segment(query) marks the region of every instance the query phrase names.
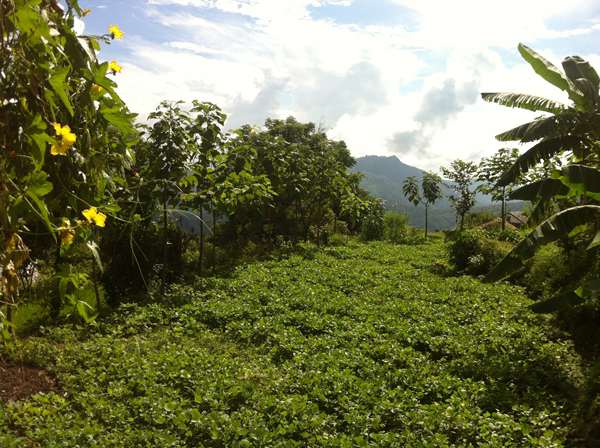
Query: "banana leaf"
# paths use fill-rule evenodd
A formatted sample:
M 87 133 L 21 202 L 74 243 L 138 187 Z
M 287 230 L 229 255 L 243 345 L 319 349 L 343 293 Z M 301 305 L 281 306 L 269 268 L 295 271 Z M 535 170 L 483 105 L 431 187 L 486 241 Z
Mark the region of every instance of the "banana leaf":
M 555 114 L 561 114 L 574 110 L 565 104 L 546 98 L 528 94 L 510 93 L 482 93 L 481 95 L 484 101 L 498 104 L 513 108 L 517 108 L 535 111 L 543 111 Z
M 546 220 L 536 228 L 502 260 L 487 274 L 483 281 L 487 283 L 498 281 L 507 277 L 513 272 L 522 267 L 525 261 L 529 259 L 543 246 L 555 241 L 564 236 L 569 234 L 578 227 L 584 224 L 594 221 L 600 217 L 600 206 L 592 205 L 582 205 L 559 212 Z
M 571 189 L 558 179 L 541 179 L 543 180 L 536 181 L 517 189 L 509 194 L 509 198 L 513 200 L 536 201 L 540 198 L 558 197 L 561 198 L 566 197 L 571 193 Z
M 566 75 L 559 69 L 532 49 L 520 43 L 518 49 L 523 58 L 531 65 L 535 72 L 547 81 L 562 90 L 567 92 L 571 100 L 578 104 L 580 103 L 582 96 L 581 94 Z
M 498 187 L 508 186 L 516 180 L 522 174 L 527 172 L 529 168 L 534 166 L 543 160 L 549 159 L 563 151 L 572 151 L 577 157 L 581 159 L 589 155 L 593 142 L 588 138 L 579 136 L 568 135 L 542 141 L 532 147 L 518 158 L 516 162 L 500 178 L 496 185 Z
M 565 166 L 553 171 L 552 178 L 558 180 L 573 191 L 574 196 L 584 195 L 584 194 L 596 200 L 600 201 L 600 170 L 585 165 L 577 164 L 570 164 L 572 165 Z
M 600 280 L 596 279 L 581 287 L 574 291 L 566 292 L 555 296 L 549 299 L 535 303 L 528 307 L 534 312 L 540 314 L 553 312 L 569 306 L 574 306 L 583 303 L 589 297 L 596 297 L 600 291 Z

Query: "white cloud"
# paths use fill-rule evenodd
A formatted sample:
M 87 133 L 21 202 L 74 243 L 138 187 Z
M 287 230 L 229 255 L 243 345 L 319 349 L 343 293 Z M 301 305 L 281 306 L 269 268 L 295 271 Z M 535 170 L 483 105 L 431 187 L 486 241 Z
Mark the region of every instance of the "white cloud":
M 317 121 L 322 117 L 333 127 L 329 136 L 345 140 L 353 155 L 396 154 L 406 163 L 433 170 L 457 157 L 468 159 L 477 155 L 488 156 L 505 144 L 494 141 L 494 135 L 534 118 L 536 114 L 484 103 L 479 96 L 481 91 L 512 91 L 530 93 L 568 102 L 566 95 L 540 78 L 516 51 L 517 43 L 547 38 L 540 53 L 559 66 L 563 56 L 552 48 L 553 39 L 568 39 L 600 28 L 591 21 L 553 30 L 548 21 L 564 13 L 566 7 L 575 8 L 589 0 L 565 6 L 565 1 L 508 0 L 490 11 L 489 3 L 472 0 L 445 2 L 429 0 L 393 0 L 417 11 L 420 22 L 416 32 L 398 26 L 340 24 L 332 20 L 312 20 L 309 7 L 324 5 L 352 6 L 350 0 L 151 0 L 145 9 L 154 40 L 167 32 L 161 46 L 131 35 L 127 48 L 130 53 L 122 74 L 117 77 L 121 93 L 132 110 L 142 113 L 142 119 L 163 100 L 213 101 L 231 116 L 226 127 L 237 127 L 245 123 L 262 125 L 266 117 L 281 118 L 293 115 L 302 121 Z M 600 56 L 591 48 L 584 57 L 600 70 Z M 400 94 L 400 86 L 412 86 L 412 93 Z M 416 79 L 423 79 L 419 92 L 414 89 Z M 498 52 L 490 50 L 493 46 L 502 47 Z M 192 15 L 189 7 L 199 8 Z

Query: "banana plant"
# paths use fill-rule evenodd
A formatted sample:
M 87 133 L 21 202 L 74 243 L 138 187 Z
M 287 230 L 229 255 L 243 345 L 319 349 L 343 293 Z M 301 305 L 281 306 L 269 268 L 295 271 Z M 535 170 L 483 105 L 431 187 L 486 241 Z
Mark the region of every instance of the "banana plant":
M 551 160 L 558 155 L 566 156 L 571 164 L 553 170 L 551 178 L 538 180 L 516 190 L 510 195 L 510 199 L 537 201 L 542 206 L 548 199 L 579 199 L 578 205 L 569 207 L 555 214 L 542 222 L 485 276 L 484 282 L 492 282 L 504 279 L 517 270 L 543 246 L 566 236 L 572 236 L 584 230 L 587 224 L 600 222 L 600 172 L 597 168 L 598 144 L 600 137 L 600 76 L 589 63 L 578 56 L 570 56 L 564 59 L 562 71 L 537 53 L 521 43 L 518 50 L 524 58 L 541 77 L 567 93 L 572 103 L 568 105 L 552 100 L 532 95 L 511 93 L 481 93 L 485 101 L 548 114 L 496 136 L 499 141 L 538 142 L 518 158 L 499 180 L 497 186 L 506 186 L 541 162 Z M 595 279 L 574 291 L 566 292 L 529 306 L 534 312 L 545 313 L 582 303 L 589 298 L 595 298 L 600 292 L 600 279 Z M 589 243 L 588 250 L 600 244 L 600 230 Z

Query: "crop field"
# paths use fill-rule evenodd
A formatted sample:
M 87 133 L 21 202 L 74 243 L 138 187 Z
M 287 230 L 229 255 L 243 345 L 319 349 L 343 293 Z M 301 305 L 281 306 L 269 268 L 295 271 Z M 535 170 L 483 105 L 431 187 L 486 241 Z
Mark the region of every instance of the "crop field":
M 65 394 L 42 394 L 6 406 L 0 423 L 0 441 L 9 446 L 72 447 L 509 447 L 561 447 L 578 378 L 577 358 L 571 346 L 525 307 L 530 304 L 519 289 L 505 284 L 485 285 L 471 277 L 444 277 L 442 241 L 433 240 L 417 246 L 396 246 L 378 243 L 304 251 L 238 267 L 229 278 L 205 280 L 201 287 L 174 287 L 164 303 L 139 306 L 127 305 L 92 326 L 47 328 L 41 337 L 29 339 L 18 351 L 21 361 L 37 363 L 56 376 Z

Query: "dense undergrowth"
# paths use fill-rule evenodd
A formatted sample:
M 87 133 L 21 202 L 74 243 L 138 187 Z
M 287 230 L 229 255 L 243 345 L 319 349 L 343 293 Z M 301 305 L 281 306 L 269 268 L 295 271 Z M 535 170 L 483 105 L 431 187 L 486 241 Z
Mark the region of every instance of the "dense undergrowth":
M 141 306 L 125 305 L 110 316 L 83 328 L 68 326 L 46 329 L 42 335 L 21 343 L 14 360 L 40 365 L 54 373 L 69 396 L 37 395 L 24 402 L 7 404 L 0 429 L 0 446 L 87 447 L 233 447 L 237 446 L 420 447 L 560 447 L 567 435 L 580 378 L 577 358 L 569 342 L 562 341 L 544 319 L 527 311 L 528 301 L 519 288 L 505 284 L 484 285 L 472 277 L 444 277 L 444 248 L 439 238 L 420 245 L 400 246 L 378 243 L 305 250 L 236 268 L 229 279 L 208 279 L 194 287 L 174 287 L 164 302 Z

